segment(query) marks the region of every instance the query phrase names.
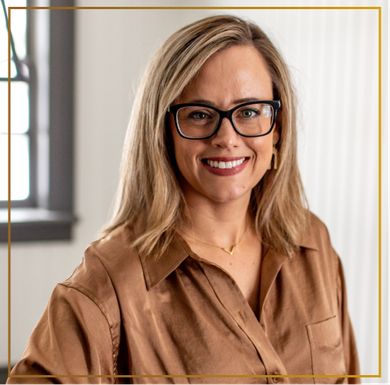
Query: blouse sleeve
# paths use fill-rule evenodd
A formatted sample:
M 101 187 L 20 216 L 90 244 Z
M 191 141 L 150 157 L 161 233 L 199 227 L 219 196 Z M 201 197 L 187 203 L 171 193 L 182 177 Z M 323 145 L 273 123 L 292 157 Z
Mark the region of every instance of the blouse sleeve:
M 338 257 L 338 275 L 339 279 L 338 286 L 338 292 L 339 312 L 341 320 L 341 325 L 343 338 L 344 354 L 346 365 L 347 373 L 359 375 L 360 373 L 358 357 L 356 345 L 352 327 L 349 316 L 347 306 L 347 301 L 346 288 L 342 265 L 340 260 Z M 348 379 L 348 383 L 357 384 L 361 383 L 360 377 L 352 377 Z
M 54 291 L 42 317 L 29 339 L 27 347 L 21 360 L 11 371 L 11 375 L 26 375 L 30 377 L 9 377 L 7 383 L 114 383 L 114 378 L 86 378 L 81 375 L 116 375 L 116 363 L 117 347 L 114 343 L 113 330 L 98 301 L 76 287 L 65 284 L 58 284 Z M 55 376 L 54 378 L 34 377 L 34 375 L 48 375 Z

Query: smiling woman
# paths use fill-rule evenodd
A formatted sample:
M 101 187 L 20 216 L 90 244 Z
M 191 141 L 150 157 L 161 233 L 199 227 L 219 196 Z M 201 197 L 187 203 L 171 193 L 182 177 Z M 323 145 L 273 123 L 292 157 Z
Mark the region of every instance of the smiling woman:
M 277 126 L 271 134 L 273 119 L 269 119 L 276 114 L 260 114 L 260 109 L 264 110 L 265 104 L 257 102 L 264 100 L 273 100 L 273 88 L 271 79 L 265 63 L 257 50 L 251 46 L 236 46 L 216 53 L 206 61 L 197 75 L 187 86 L 176 102 L 187 104 L 202 100 L 205 105 L 196 107 L 195 114 L 186 110 L 195 108 L 190 106 L 179 109 L 176 113 L 175 125 L 170 118 L 170 127 L 174 145 L 175 159 L 182 177 L 180 181 L 181 187 L 186 197 L 186 203 L 191 207 L 196 207 L 196 212 L 208 213 L 215 202 L 232 202 L 236 205 L 248 207 L 252 190 L 262 179 L 271 161 L 273 145 L 278 142 L 279 135 Z M 230 113 L 231 120 L 212 117 L 205 108 L 211 105 L 226 109 L 233 108 Z M 209 140 L 189 141 L 187 136 L 196 135 L 199 130 L 202 137 Z M 180 134 L 180 126 L 187 134 L 185 139 Z M 241 106 L 243 100 L 253 100 L 252 104 L 245 103 Z M 208 121 L 200 126 L 199 121 Z M 234 168 L 232 162 L 238 163 Z
M 287 68 L 275 47 L 257 26 L 234 16 L 214 16 L 188 25 L 171 36 L 156 53 L 146 71 L 135 101 L 124 147 L 121 179 L 114 216 L 99 240 L 90 245 L 81 264 L 70 278 L 56 287 L 43 316 L 32 335 L 22 360 L 13 368 L 12 375 L 27 374 L 36 383 L 39 375 L 51 375 L 52 382 L 68 382 L 72 375 L 107 376 L 112 383 L 117 375 L 127 376 L 137 383 L 181 383 L 186 376 L 194 376 L 197 383 L 240 383 L 245 375 L 245 383 L 312 383 L 318 375 L 323 383 L 358 383 L 359 367 L 353 333 L 348 314 L 344 280 L 340 261 L 330 243 L 328 232 L 322 222 L 305 208 L 305 199 L 297 164 L 294 96 Z M 74 377 L 72 381 L 84 382 L 86 378 Z M 22 381 L 11 375 L 10 382 Z

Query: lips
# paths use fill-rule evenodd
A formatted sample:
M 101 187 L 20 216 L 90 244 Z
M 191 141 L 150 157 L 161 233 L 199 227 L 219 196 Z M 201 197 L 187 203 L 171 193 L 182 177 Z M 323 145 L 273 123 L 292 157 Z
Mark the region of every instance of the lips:
M 215 168 L 224 169 L 230 169 L 234 167 L 238 166 L 244 162 L 245 161 L 245 157 L 242 158 L 238 160 L 226 161 L 228 162 L 220 161 L 216 161 L 208 159 L 206 159 L 206 163 L 210 166 Z
M 222 176 L 226 176 L 233 175 L 238 173 L 245 168 L 246 165 L 249 158 L 243 157 L 220 157 L 216 158 L 208 158 L 202 159 L 202 163 L 207 170 L 214 174 Z

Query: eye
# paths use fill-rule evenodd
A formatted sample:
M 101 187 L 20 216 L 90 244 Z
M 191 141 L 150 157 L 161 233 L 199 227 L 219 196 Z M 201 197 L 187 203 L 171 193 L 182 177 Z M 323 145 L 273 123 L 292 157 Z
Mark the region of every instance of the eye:
M 249 108 L 241 110 L 241 116 L 244 118 L 252 118 L 259 114 L 259 112 L 253 109 L 247 109 Z
M 210 116 L 206 113 L 201 111 L 194 111 L 189 114 L 190 119 L 191 118 L 197 120 L 203 120 L 208 118 Z

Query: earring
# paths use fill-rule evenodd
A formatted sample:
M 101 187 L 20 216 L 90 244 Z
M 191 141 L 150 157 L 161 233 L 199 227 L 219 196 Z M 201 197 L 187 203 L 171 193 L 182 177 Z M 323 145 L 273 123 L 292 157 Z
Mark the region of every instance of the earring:
M 273 146 L 271 161 L 269 167 L 268 165 L 268 169 L 269 171 L 272 167 L 271 168 L 272 162 L 272 158 L 273 160 L 273 169 L 277 169 L 278 167 L 278 150 L 274 147 Z
M 277 169 L 278 167 L 278 151 L 275 146 L 274 148 L 273 146 L 274 165 L 274 169 Z

